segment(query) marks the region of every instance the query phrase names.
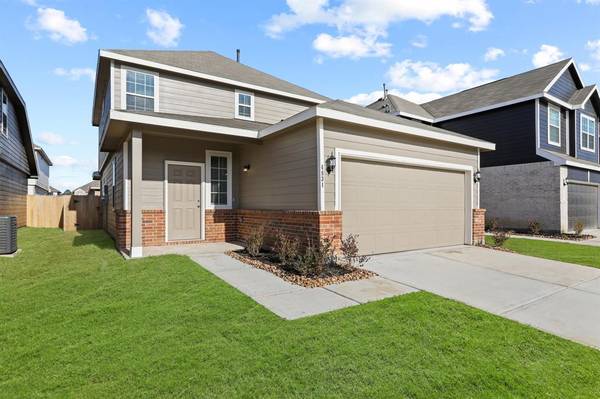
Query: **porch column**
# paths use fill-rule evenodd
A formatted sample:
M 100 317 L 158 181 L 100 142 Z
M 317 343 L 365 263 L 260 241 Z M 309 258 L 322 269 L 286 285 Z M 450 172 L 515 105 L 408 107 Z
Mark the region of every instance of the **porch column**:
M 132 131 L 131 138 L 131 200 L 131 247 L 130 256 L 133 258 L 142 257 L 142 187 L 142 131 L 137 129 Z

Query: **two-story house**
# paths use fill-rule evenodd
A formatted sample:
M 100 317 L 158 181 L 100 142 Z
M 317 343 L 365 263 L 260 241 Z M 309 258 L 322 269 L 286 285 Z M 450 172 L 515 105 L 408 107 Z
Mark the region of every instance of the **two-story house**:
M 1 60 L 0 61 L 0 105 L 1 109 L 0 116 L 0 216 L 16 216 L 18 227 L 24 226 L 26 222 L 28 183 L 28 178 L 36 178 L 38 174 L 25 103 L 15 84 Z
M 477 176 L 480 152 L 495 149 L 492 143 L 392 116 L 341 101 L 337 101 L 209 51 L 157 51 L 101 50 L 99 54 L 92 123 L 99 127 L 99 164 L 106 229 L 115 239 L 118 248 L 134 257 L 143 255 L 143 247 L 244 239 L 252 229 L 264 227 L 269 238 L 279 229 L 303 239 L 316 239 L 352 233 L 358 234 L 363 253 L 376 253 L 468 243 L 482 240 L 482 214 L 478 210 Z
M 419 105 L 391 95 L 370 105 L 374 109 L 496 143 L 496 151 L 482 154 L 481 161 L 482 180 L 480 186 L 481 204 L 487 211 L 488 219 L 495 218 L 503 228 L 527 229 L 529 221 L 541 223 L 543 230 L 568 232 L 580 221 L 586 228 L 598 229 L 600 169 L 598 141 L 598 116 L 600 112 L 600 98 L 595 85 L 585 86 L 573 60 L 568 59 L 547 66 L 512 76 Z
M 49 185 L 50 167 L 53 165 L 49 157 L 46 153 L 43 148 L 37 145 L 34 145 L 35 158 L 38 170 L 38 177 L 28 179 L 28 195 L 53 195 L 53 188 Z

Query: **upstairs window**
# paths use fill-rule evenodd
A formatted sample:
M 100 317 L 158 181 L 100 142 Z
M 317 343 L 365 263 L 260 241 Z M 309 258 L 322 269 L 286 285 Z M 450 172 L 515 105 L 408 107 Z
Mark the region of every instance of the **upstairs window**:
M 8 137 L 8 99 L 5 91 L 1 89 L 0 88 L 1 104 L 1 108 L 0 129 L 1 131 L 4 136 Z
M 155 103 L 156 99 L 155 92 L 155 75 L 134 70 L 126 70 L 126 83 L 125 87 L 126 107 L 127 110 L 140 111 L 146 111 L 153 112 L 156 110 Z
M 595 119 L 581 113 L 580 145 L 581 149 L 584 150 L 594 152 L 595 150 L 596 123 Z
M 254 120 L 254 96 L 252 93 L 240 91 L 236 90 L 235 95 L 235 117 L 241 119 Z
M 560 135 L 561 123 L 561 114 L 559 109 L 553 106 L 549 106 L 548 111 L 548 143 L 554 145 L 561 146 L 561 139 Z

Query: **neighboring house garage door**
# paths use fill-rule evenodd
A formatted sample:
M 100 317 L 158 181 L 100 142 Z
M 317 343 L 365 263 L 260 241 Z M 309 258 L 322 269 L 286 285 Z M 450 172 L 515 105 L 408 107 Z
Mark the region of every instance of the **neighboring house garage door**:
M 341 208 L 343 212 L 342 226 L 344 234 L 357 234 L 361 253 L 372 254 L 464 244 L 465 240 L 465 173 L 461 172 L 438 170 L 359 160 L 343 160 L 341 171 Z
M 568 209 L 569 229 L 573 231 L 575 224 L 579 221 L 583 222 L 584 228 L 598 228 L 598 187 L 593 185 L 568 183 Z

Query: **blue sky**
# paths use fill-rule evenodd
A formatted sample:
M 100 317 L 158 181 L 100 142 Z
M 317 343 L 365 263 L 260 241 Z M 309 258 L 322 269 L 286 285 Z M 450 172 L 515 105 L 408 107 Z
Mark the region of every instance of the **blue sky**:
M 287 0 L 232 1 L 226 2 L 198 1 L 160 1 L 0 0 L 4 24 L 0 24 L 0 56 L 17 84 L 27 103 L 34 140 L 43 146 L 55 163 L 51 171 L 51 184 L 61 189 L 73 188 L 90 180 L 91 172 L 97 168 L 97 129 L 91 126 L 93 78 L 99 48 L 124 48 L 212 50 L 234 58 L 236 48 L 242 49 L 242 62 L 328 96 L 365 103 L 378 98 L 383 81 L 395 93 L 420 102 L 568 57 L 574 57 L 587 85 L 600 81 L 600 0 Z

